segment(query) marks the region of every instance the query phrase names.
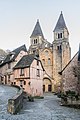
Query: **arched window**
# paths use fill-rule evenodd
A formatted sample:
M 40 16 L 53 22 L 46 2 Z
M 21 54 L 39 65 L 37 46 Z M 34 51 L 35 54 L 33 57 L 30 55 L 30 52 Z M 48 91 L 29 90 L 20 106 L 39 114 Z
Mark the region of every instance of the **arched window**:
M 58 39 L 61 38 L 62 38 L 62 33 L 58 33 Z
M 51 62 L 50 58 L 48 58 L 48 59 L 48 63 L 50 66 Z
M 42 63 L 45 64 L 45 59 L 42 59 Z
M 37 38 L 36 40 L 36 45 L 37 43 Z
M 36 41 L 34 38 L 34 43 L 35 45 Z
M 61 54 L 62 50 L 62 46 L 60 44 L 58 47 L 57 45 L 57 49 Z
M 46 49 L 45 53 L 46 57 L 48 55 L 48 51 Z

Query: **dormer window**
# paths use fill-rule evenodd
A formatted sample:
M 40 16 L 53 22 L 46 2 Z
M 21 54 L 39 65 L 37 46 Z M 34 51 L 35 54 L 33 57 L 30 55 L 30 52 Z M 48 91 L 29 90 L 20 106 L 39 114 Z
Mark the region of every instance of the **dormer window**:
M 62 33 L 58 33 L 58 39 L 62 38 Z

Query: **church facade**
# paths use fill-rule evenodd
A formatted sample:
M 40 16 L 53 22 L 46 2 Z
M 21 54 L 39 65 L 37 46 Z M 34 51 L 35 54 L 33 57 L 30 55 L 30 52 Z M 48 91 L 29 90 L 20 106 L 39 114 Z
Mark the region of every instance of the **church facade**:
M 71 50 L 69 42 L 69 32 L 66 25 L 62 12 L 61 13 L 59 17 L 56 25 L 53 31 L 54 38 L 52 43 L 48 42 L 44 37 L 39 21 L 38 19 L 37 22 L 32 33 L 30 37 L 30 46 L 28 52 L 30 54 L 34 53 L 41 61 L 45 70 L 43 80 L 43 91 L 46 92 L 56 92 L 61 90 L 61 77 L 59 73 L 67 64 L 71 58 Z

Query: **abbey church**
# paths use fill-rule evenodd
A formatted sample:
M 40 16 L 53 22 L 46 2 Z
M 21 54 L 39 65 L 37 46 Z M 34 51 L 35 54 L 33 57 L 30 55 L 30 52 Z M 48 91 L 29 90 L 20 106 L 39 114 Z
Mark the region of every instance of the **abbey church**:
M 71 58 L 71 50 L 69 42 L 69 32 L 66 25 L 62 12 L 61 13 L 59 17 L 56 25 L 53 31 L 53 34 L 54 38 L 52 43 L 48 42 L 44 37 L 42 30 L 40 26 L 39 20 L 37 20 L 37 22 L 32 33 L 30 37 L 30 41 L 29 54 L 34 53 L 41 61 L 45 70 L 43 80 L 43 91 L 48 92 L 55 92 L 61 89 L 61 75 L 60 77 L 59 73 L 67 64 Z
M 71 58 L 71 50 L 69 42 L 69 32 L 66 25 L 62 12 L 61 13 L 55 27 L 53 31 L 53 34 L 54 38 L 52 43 L 48 42 L 44 37 L 39 21 L 38 19 L 37 22 L 30 37 L 30 43 L 29 50 L 27 50 L 25 45 L 23 45 L 10 52 L 6 57 L 2 63 L 0 63 L 0 84 L 16 85 L 20 87 L 25 91 L 30 94 L 35 96 L 42 95 L 43 95 L 43 92 L 57 92 L 63 89 L 62 88 L 61 86 L 62 84 L 62 76 L 58 73 L 63 70 L 63 68 L 67 65 Z

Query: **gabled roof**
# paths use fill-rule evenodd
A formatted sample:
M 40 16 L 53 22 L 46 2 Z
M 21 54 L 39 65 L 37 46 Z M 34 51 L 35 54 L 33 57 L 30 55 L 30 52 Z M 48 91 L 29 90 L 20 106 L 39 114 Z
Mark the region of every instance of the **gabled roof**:
M 34 37 L 39 35 L 43 37 L 44 38 L 40 25 L 39 20 L 37 20 L 37 22 L 32 33 L 30 37 Z
M 80 61 L 80 43 L 79 45 L 79 50 L 78 57 L 78 61 Z
M 62 10 L 58 20 L 54 30 L 54 32 L 59 30 L 63 30 L 65 27 L 67 29 L 64 18 L 62 12 Z
M 78 53 L 79 55 L 79 50 L 74 56 L 68 63 L 62 70 L 62 71 L 58 73 L 61 75 L 62 75 L 62 73 L 67 67 L 73 60 L 76 56 Z
M 7 63 L 14 61 L 17 56 L 22 49 L 23 51 L 27 52 L 26 46 L 24 45 L 23 45 L 19 47 L 14 50 L 8 54 L 4 61 L 0 66 L 2 66 Z M 11 59 L 12 54 L 13 56 Z
M 32 54 L 27 55 L 23 56 L 19 62 L 15 65 L 14 69 L 18 68 L 22 68 L 29 67 L 33 61 L 34 59 L 34 55 Z
M 34 59 L 35 59 L 41 62 L 34 54 L 31 54 L 23 56 L 19 62 L 17 63 L 13 69 L 15 69 L 26 68 L 30 67 L 30 66 L 32 63 Z M 44 70 L 43 66 L 42 67 Z M 42 66 L 42 63 L 41 64 Z

